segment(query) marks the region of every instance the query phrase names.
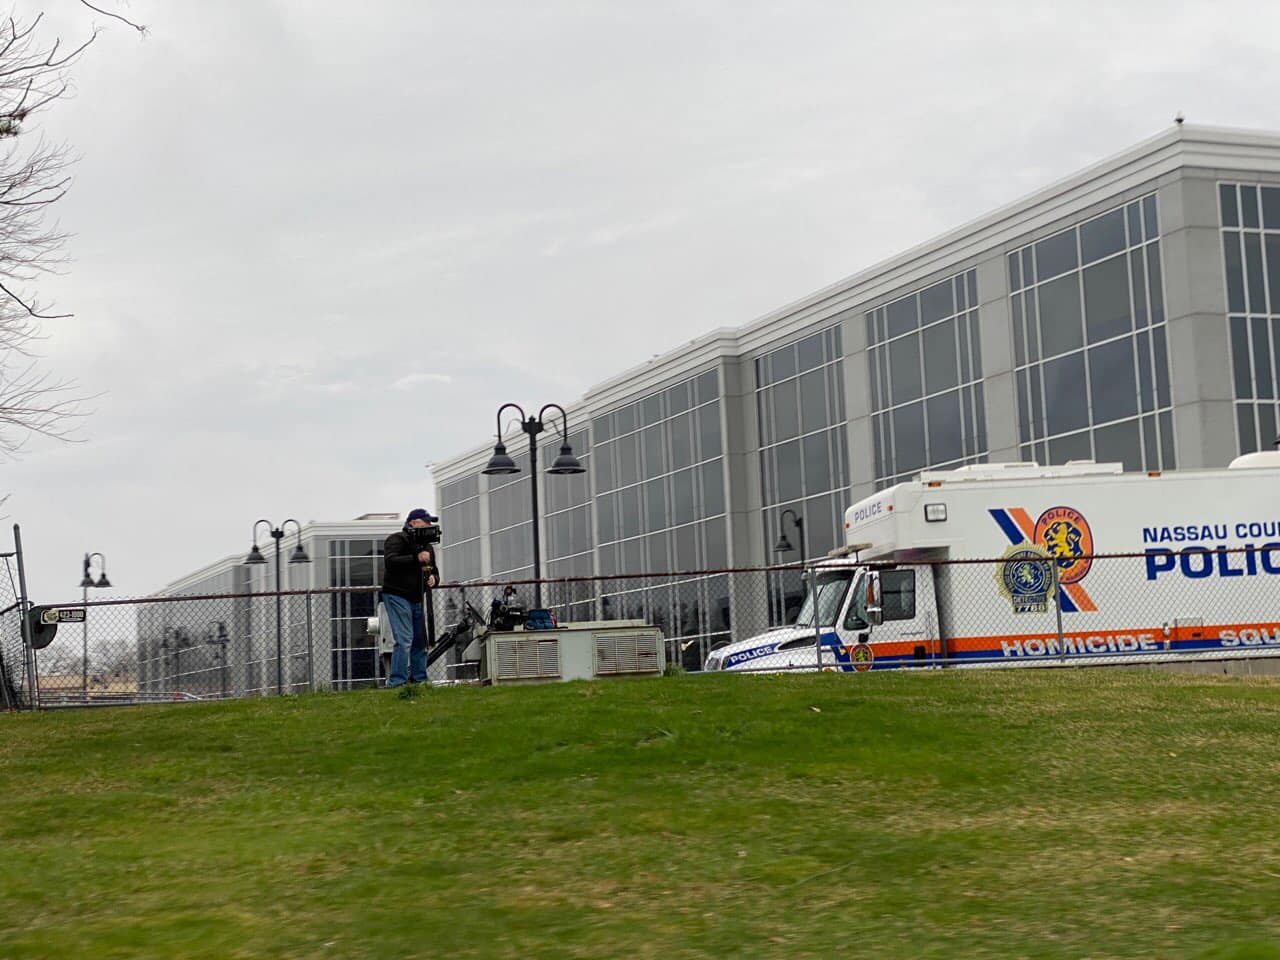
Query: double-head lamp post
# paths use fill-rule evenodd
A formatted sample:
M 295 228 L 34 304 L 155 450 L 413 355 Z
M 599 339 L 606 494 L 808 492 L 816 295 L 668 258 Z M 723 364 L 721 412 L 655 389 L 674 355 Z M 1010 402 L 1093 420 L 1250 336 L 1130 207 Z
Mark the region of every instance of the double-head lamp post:
M 530 456 L 531 502 L 533 568 L 535 584 L 535 608 L 542 608 L 542 592 L 540 556 L 537 445 L 537 436 L 545 430 L 545 416 L 548 410 L 558 411 L 561 419 L 562 442 L 559 454 L 547 472 L 556 475 L 584 474 L 585 468 L 575 456 L 568 441 L 567 414 L 558 404 L 551 403 L 543 406 L 536 417 L 526 415 L 519 405 L 507 402 L 497 411 L 497 440 L 492 457 L 482 472 L 486 475 L 507 475 L 519 473 L 521 469 L 507 452 L 502 440 L 502 413 L 509 408 L 519 412 L 521 430 L 529 436 Z
M 87 604 L 88 588 L 109 588 L 111 585 L 105 574 L 105 558 L 101 552 L 93 552 L 84 554 L 83 566 L 82 589 L 84 609 L 84 619 L 82 623 L 82 698 L 87 701 L 88 694 L 87 685 L 88 677 Z M 95 557 L 98 561 L 99 577 L 96 582 L 91 576 L 91 567 Z
M 263 523 L 268 526 L 270 536 L 275 540 L 276 629 L 276 677 L 277 695 L 283 694 L 282 660 L 282 617 L 281 542 L 285 534 L 285 528 L 289 523 L 293 523 L 297 532 L 298 542 L 289 560 L 289 564 L 305 564 L 311 562 L 302 545 L 301 526 L 294 518 L 286 519 L 279 527 L 274 527 L 270 521 L 263 519 L 256 522 L 253 529 L 253 544 L 250 552 L 245 561 L 246 564 L 263 564 L 267 562 L 257 546 L 257 530 Z

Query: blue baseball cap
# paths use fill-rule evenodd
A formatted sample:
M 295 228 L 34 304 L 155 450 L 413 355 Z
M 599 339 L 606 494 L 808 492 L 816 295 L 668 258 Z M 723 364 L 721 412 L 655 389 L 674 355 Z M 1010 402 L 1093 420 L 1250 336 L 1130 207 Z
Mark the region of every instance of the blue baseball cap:
M 431 515 L 428 511 L 423 508 L 415 508 L 409 512 L 405 522 L 410 522 L 416 519 L 424 520 L 429 523 L 434 523 L 438 522 L 438 517 Z

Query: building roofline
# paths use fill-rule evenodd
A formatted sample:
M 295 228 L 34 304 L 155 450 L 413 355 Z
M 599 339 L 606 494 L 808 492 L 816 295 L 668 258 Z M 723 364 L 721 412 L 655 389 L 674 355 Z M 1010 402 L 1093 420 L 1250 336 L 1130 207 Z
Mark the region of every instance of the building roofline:
M 720 327 L 590 387 L 570 409 L 571 415 L 588 417 L 681 376 L 687 371 L 714 358 L 746 359 L 756 351 L 799 336 L 854 309 L 867 309 L 903 289 L 938 273 L 957 270 L 962 262 L 1001 246 L 1021 242 L 1084 209 L 1178 169 L 1250 167 L 1280 171 L 1280 134 L 1261 130 L 1178 124 L 1057 180 L 1040 189 L 736 327 Z M 450 482 L 470 472 L 492 447 L 484 444 L 432 466 L 436 483 Z

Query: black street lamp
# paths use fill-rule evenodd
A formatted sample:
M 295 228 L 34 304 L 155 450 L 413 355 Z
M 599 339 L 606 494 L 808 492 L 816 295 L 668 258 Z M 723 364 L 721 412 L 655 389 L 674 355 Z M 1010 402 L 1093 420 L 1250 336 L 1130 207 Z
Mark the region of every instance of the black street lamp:
M 253 546 L 244 563 L 251 564 L 265 564 L 266 560 L 261 553 L 256 543 L 257 530 L 260 525 L 267 524 L 270 536 L 275 539 L 276 630 L 276 669 L 277 695 L 283 694 L 282 668 L 282 634 L 281 630 L 282 616 L 281 573 L 281 542 L 284 536 L 284 527 L 293 522 L 297 531 L 298 541 L 294 551 L 290 557 L 288 564 L 311 563 L 301 543 L 301 526 L 294 518 L 286 519 L 277 529 L 269 520 L 262 519 L 256 522 L 253 529 Z
M 794 548 L 786 536 L 785 527 L 785 522 L 789 516 L 797 532 L 800 548 L 800 559 L 802 564 L 807 556 L 807 547 L 805 537 L 803 518 L 789 508 L 783 511 L 779 519 L 780 532 L 778 540 L 774 547 L 775 551 L 780 553 L 791 552 Z
M 87 632 L 87 604 L 88 588 L 107 588 L 112 587 L 105 574 L 105 557 L 99 552 L 85 553 L 83 563 L 83 575 L 81 583 L 85 616 L 82 622 L 82 698 L 87 702 L 88 655 Z M 94 581 L 91 575 L 91 566 L 95 557 L 98 561 L 99 575 L 98 581 Z
M 229 642 L 229 637 L 226 623 L 222 620 L 211 620 L 206 623 L 207 628 L 203 642 L 207 645 L 215 647 L 214 653 L 215 663 L 219 664 L 221 698 L 227 698 L 227 646 Z
M 486 475 L 506 475 L 519 473 L 520 468 L 508 454 L 502 440 L 501 416 L 510 407 L 520 413 L 521 428 L 530 438 L 530 464 L 533 566 L 535 585 L 535 608 L 542 608 L 540 556 L 537 449 L 537 437 L 545 428 L 544 418 L 547 411 L 553 409 L 560 412 L 562 441 L 559 454 L 547 472 L 556 475 L 584 474 L 585 469 L 574 454 L 568 441 L 567 415 L 560 405 L 552 403 L 543 406 L 537 417 L 527 416 L 519 405 L 507 402 L 497 411 L 497 440 L 492 457 L 482 472 Z

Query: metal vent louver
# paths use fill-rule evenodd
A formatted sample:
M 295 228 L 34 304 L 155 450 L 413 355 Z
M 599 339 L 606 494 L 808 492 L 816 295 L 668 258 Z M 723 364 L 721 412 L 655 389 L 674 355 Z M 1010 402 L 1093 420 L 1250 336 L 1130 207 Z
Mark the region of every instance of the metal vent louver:
M 497 680 L 505 680 L 547 678 L 558 678 L 560 674 L 559 641 L 555 639 L 522 639 L 505 639 L 497 641 Z
M 597 638 L 596 646 L 596 674 L 602 676 L 633 674 L 652 674 L 658 672 L 659 655 L 657 647 L 658 641 L 655 634 L 624 634 Z

